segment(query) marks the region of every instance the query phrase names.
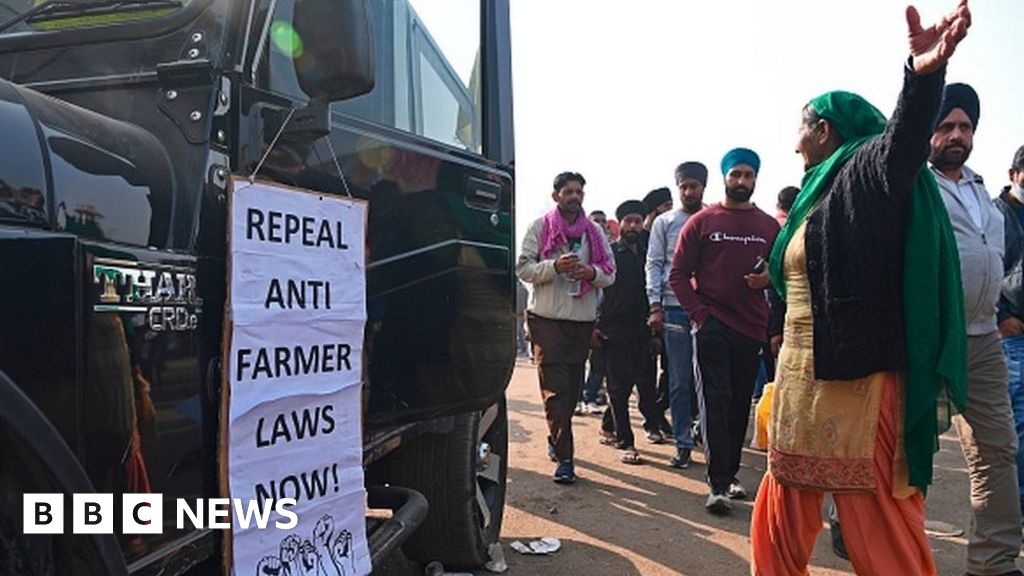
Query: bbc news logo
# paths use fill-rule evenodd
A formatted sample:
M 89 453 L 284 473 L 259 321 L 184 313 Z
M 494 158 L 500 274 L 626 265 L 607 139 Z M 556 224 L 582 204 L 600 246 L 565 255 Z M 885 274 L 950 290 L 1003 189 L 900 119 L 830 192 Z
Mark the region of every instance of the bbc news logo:
M 249 529 L 251 525 L 259 529 L 275 528 L 285 530 L 294 528 L 298 523 L 298 515 L 289 508 L 296 506 L 297 500 L 289 498 L 274 500 L 250 500 L 219 498 L 194 500 L 177 499 L 175 510 L 176 526 L 179 530 L 191 527 L 199 529 L 229 529 L 232 511 L 240 529 Z M 30 493 L 23 496 L 23 533 L 28 534 L 63 534 L 65 530 L 65 495 L 60 493 Z M 76 494 L 72 497 L 71 530 L 73 534 L 114 534 L 114 494 Z M 122 494 L 121 526 L 121 534 L 162 534 L 164 527 L 163 515 L 164 501 L 161 494 Z M 271 525 L 272 514 L 279 517 Z

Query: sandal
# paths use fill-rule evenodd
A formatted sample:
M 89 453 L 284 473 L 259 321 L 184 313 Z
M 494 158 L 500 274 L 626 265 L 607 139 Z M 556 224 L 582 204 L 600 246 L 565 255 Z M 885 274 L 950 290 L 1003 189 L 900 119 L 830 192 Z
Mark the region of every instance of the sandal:
M 620 450 L 620 461 L 623 463 L 633 465 L 637 465 L 642 463 L 642 459 L 641 457 L 635 448 L 629 447 L 631 448 L 625 448 Z
M 615 446 L 618 442 L 614 433 L 603 430 L 600 430 L 598 440 L 599 444 L 606 446 Z

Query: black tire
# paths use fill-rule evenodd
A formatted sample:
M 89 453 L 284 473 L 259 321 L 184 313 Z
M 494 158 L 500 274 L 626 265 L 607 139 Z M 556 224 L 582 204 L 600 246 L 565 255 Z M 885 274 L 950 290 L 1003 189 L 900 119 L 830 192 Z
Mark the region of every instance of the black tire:
M 391 456 L 391 480 L 394 485 L 416 489 L 427 498 L 429 505 L 428 517 L 402 548 L 411 560 L 425 563 L 437 560 L 447 567 L 470 568 L 481 566 L 489 560 L 488 547 L 498 540 L 505 503 L 508 447 L 508 429 L 506 405 L 504 399 L 484 411 L 455 416 L 453 428 L 448 434 L 425 433 L 403 446 Z M 490 448 L 482 459 L 480 453 L 481 442 Z
M 5 461 L 0 468 L 0 565 L 2 573 L 20 576 L 55 576 L 66 572 L 69 565 L 59 566 L 58 558 L 65 557 L 70 538 L 65 535 L 27 535 L 22 532 L 22 516 L 23 505 L 21 498 L 24 493 L 39 490 L 29 487 L 19 479 L 15 480 L 9 472 L 9 467 Z M 81 572 L 81 574 L 100 574 L 99 570 L 93 569 Z M 65 529 L 70 530 L 70 522 L 66 522 Z
M 109 573 L 92 547 L 89 536 L 71 534 L 71 521 L 70 496 L 65 502 L 64 534 L 38 534 L 27 535 L 23 533 L 23 494 L 36 492 L 57 493 L 62 491 L 48 475 L 44 464 L 39 461 L 24 442 L 12 434 L 7 426 L 0 424 L 0 444 L 3 448 L 3 455 L 0 459 L 0 573 L 15 576 L 100 576 Z
M 96 492 L 68 446 L 35 405 L 4 373 L 0 371 L 0 486 L 0 574 L 24 576 L 127 576 L 127 571 L 120 548 L 114 536 L 105 534 L 71 534 L 70 494 Z M 63 534 L 23 534 L 23 495 L 27 493 L 65 493 L 65 521 Z

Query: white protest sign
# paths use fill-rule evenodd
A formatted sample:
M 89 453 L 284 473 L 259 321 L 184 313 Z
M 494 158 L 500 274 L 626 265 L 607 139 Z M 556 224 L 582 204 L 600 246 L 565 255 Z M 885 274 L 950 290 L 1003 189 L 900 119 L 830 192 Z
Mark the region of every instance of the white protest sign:
M 366 215 L 366 204 L 337 197 L 307 193 L 266 184 L 235 180 L 232 200 L 230 313 L 233 332 L 230 354 L 231 420 L 264 402 L 292 395 L 335 391 L 360 382 L 363 330 L 366 319 L 365 255 L 363 249 Z
M 291 509 L 299 519 L 297 525 L 289 530 L 259 528 L 254 522 L 244 529 L 237 514 L 234 520 L 233 545 L 234 574 L 241 576 L 265 576 L 275 572 L 263 568 L 282 567 L 280 574 L 327 576 L 353 576 L 370 572 L 369 555 L 365 537 L 365 495 L 362 470 L 361 426 L 358 412 L 344 411 L 344 406 L 359 406 L 360 387 L 351 386 L 333 394 L 289 397 L 256 407 L 232 423 L 231 496 L 242 500 L 262 502 L 293 497 L 298 503 Z M 271 512 L 267 525 L 272 527 L 276 521 L 286 522 L 287 518 Z
M 290 509 L 298 519 L 291 528 L 276 527 L 291 520 L 275 511 L 264 516 L 234 511 L 232 533 L 232 573 L 238 576 L 292 575 L 347 576 L 367 574 L 371 569 L 365 531 L 365 495 L 362 464 L 361 400 L 362 344 L 366 315 L 364 236 L 366 219 L 366 203 L 239 179 L 232 182 L 228 322 L 230 338 L 225 373 L 228 407 L 226 484 L 232 498 L 263 512 L 263 503 L 289 497 L 298 503 Z

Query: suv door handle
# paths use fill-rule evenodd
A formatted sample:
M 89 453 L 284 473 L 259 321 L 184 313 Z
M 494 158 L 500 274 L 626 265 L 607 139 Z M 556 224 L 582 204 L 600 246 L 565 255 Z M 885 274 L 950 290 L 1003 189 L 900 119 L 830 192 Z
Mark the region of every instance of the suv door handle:
M 468 177 L 466 181 L 465 200 L 466 204 L 471 208 L 492 212 L 497 212 L 499 207 L 501 196 L 501 185 L 495 182 L 473 177 Z

